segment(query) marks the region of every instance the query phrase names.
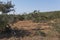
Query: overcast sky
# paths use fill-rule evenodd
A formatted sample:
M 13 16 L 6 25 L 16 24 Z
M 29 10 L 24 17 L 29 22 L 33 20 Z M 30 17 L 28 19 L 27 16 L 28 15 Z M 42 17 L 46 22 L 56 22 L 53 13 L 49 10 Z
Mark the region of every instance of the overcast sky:
M 30 12 L 35 11 L 33 10 L 38 10 L 46 12 L 44 11 L 53 11 L 60 10 L 60 0 L 12 0 L 13 4 L 15 4 L 15 9 L 17 13 Z M 1 0 L 4 1 L 8 1 L 6 0 Z

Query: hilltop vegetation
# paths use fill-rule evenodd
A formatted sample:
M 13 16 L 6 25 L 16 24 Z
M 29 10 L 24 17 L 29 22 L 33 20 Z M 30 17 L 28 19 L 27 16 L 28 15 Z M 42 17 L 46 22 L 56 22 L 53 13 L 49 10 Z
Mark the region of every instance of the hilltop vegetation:
M 55 20 L 55 19 L 57 20 L 57 19 L 60 19 L 60 11 L 52 11 L 52 12 L 40 12 L 36 10 L 28 14 L 22 14 L 22 15 L 14 15 L 14 14 L 10 14 L 8 15 L 7 13 L 6 15 L 0 14 L 0 27 L 2 27 L 2 25 L 3 25 L 3 27 L 8 24 L 11 24 L 12 23 L 12 24 L 18 21 L 23 21 L 23 20 L 32 20 L 33 22 L 37 22 L 38 23 L 38 22 L 43 22 L 44 23 L 44 22 L 49 22 L 50 20 Z M 4 25 L 3 25 L 4 24 Z
M 3 40 L 60 40 L 60 11 L 56 11 L 46 12 L 42 12 L 35 10 L 34 11 L 27 14 L 28 13 L 20 14 L 16 14 L 18 13 L 14 14 L 8 14 L 9 12 L 14 11 L 15 13 L 14 7 L 14 5 L 10 2 L 12 1 L 7 1 L 9 2 L 0 2 L 0 12 L 2 12 L 2 14 L 0 14 L 0 40 L 2 39 Z
M 0 34 L 2 30 L 2 36 L 3 35 L 5 30 L 8 32 L 9 31 L 10 34 L 10 31 L 8 30 L 8 31 L 6 30 L 6 27 L 8 24 L 13 24 L 14 25 L 15 24 L 16 25 L 16 28 L 13 29 L 10 29 L 12 31 L 16 32 L 16 35 L 15 35 L 12 33 L 12 35 L 17 37 L 18 36 L 18 39 L 17 40 L 20 39 L 19 37 L 24 37 L 25 38 L 26 35 L 26 39 L 28 39 L 29 38 L 30 39 L 31 38 L 31 39 L 34 39 L 37 38 L 35 36 L 38 35 L 37 37 L 39 38 L 38 40 L 41 39 L 42 40 L 43 39 L 43 40 L 48 39 L 48 40 L 51 39 L 52 40 L 52 39 L 55 39 L 58 40 L 58 38 L 60 38 L 60 21 L 59 21 L 60 20 L 60 11 L 52 11 L 52 12 L 40 12 L 35 10 L 35 11 L 32 12 L 27 14 L 17 15 L 16 14 L 14 15 L 14 14 L 10 14 L 8 15 L 8 14 L 5 14 L 3 15 L 3 14 L 0 14 Z M 17 26 L 19 28 L 19 27 L 23 29 L 19 29 L 18 31 Z M 23 28 L 27 27 L 25 31 Z M 12 39 L 16 39 L 16 38 L 12 37 Z M 29 20 L 31 20 L 29 24 Z M 32 29 L 32 28 L 35 28 L 35 29 Z M 31 35 L 34 35 L 34 36 L 31 36 Z M 31 37 L 34 37 L 34 38 L 31 38 Z M 43 29 L 40 28 L 42 27 Z M 11 27 L 13 27 L 12 25 Z M 11 36 L 11 34 L 9 36 Z M 53 38 L 51 38 L 53 36 Z M 42 39 L 40 37 L 42 37 Z M 20 25 L 18 26 L 18 25 Z M 46 27 L 48 27 L 46 28 Z M 27 29 L 27 28 L 29 28 Z M 27 37 L 29 37 L 27 38 Z M 55 38 L 55 37 L 57 37 Z M 19 21 L 20 21 L 20 22 Z M 41 23 L 42 23 L 42 24 Z M 28 24 L 28 25 L 27 25 Z M 35 27 L 36 27 L 36 28 Z M 29 29 L 30 28 L 30 29 Z M 7 34 L 8 35 L 8 34 Z M 20 35 L 19 35 L 20 34 Z M 30 37 L 31 36 L 31 37 Z M 43 38 L 44 37 L 44 38 Z M 23 40 L 23 39 L 22 40 Z

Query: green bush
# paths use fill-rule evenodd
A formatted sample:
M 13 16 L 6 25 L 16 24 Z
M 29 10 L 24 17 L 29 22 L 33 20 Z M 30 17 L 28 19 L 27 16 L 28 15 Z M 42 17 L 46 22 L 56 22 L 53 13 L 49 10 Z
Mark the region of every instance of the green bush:
M 34 32 L 37 34 L 34 35 L 40 35 L 44 37 L 46 36 L 46 33 L 42 32 L 44 31 L 38 30 Z
M 56 30 L 59 34 L 60 32 L 60 23 L 54 23 L 53 26 L 54 26 L 54 30 Z

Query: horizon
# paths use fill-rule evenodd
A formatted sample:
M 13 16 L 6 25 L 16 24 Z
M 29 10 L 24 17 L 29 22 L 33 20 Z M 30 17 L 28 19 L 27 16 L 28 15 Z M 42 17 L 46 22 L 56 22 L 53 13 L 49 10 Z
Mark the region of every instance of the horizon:
M 25 13 L 33 12 L 35 10 L 39 10 L 41 12 L 45 12 L 56 11 L 60 11 L 60 7 L 59 3 L 60 5 L 60 0 L 11 0 L 13 4 L 15 4 L 15 7 L 14 7 L 16 11 L 16 13 L 22 13 L 27 12 Z M 5 2 L 10 1 L 10 0 L 0 0 Z

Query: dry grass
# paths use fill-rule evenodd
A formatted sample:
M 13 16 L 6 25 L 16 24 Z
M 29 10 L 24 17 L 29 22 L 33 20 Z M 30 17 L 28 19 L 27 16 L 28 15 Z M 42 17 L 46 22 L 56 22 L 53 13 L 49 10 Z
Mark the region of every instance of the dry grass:
M 19 34 L 19 35 L 23 35 L 25 37 L 19 36 L 20 37 L 13 36 L 9 38 L 3 38 L 3 39 L 0 39 L 0 40 L 60 40 L 60 37 L 59 34 L 56 31 L 54 31 L 52 26 L 48 25 L 48 23 L 35 23 L 30 20 L 29 21 L 19 21 L 10 26 L 12 26 L 12 28 L 14 28 L 20 30 L 20 29 L 23 30 L 20 34 L 18 30 L 17 35 Z M 30 32 L 30 34 L 28 36 L 26 36 L 26 33 Z M 23 35 L 23 34 L 25 34 Z M 26 31 L 26 32 L 25 31 Z M 37 35 L 36 34 L 37 34 Z M 25 36 L 24 35 L 25 35 Z

